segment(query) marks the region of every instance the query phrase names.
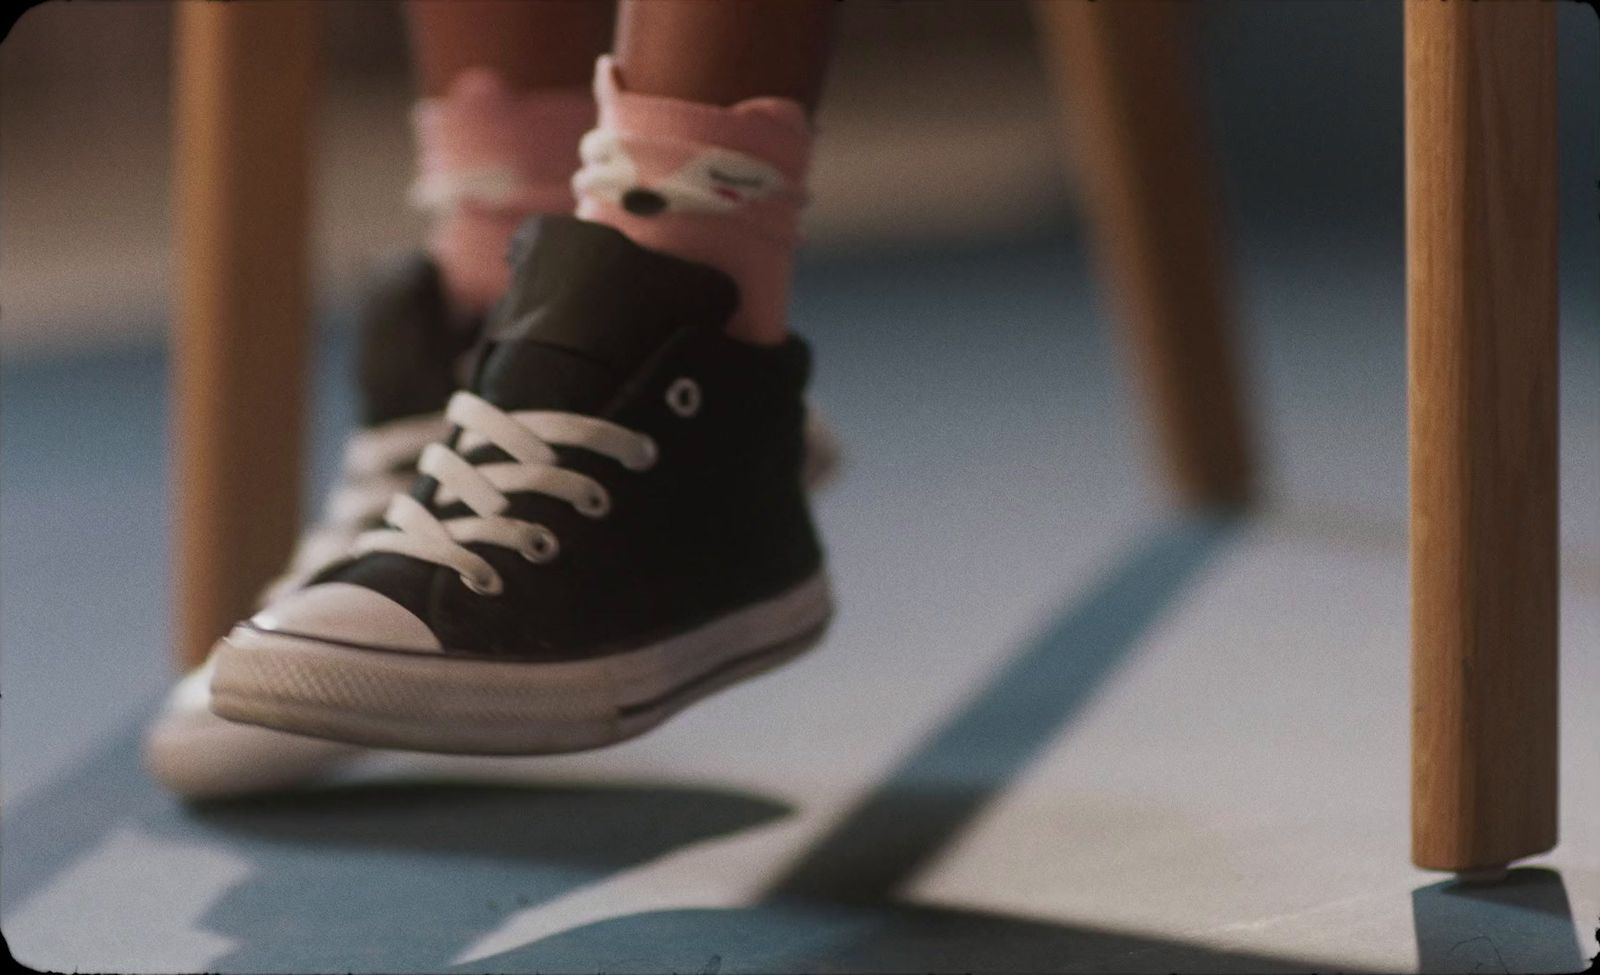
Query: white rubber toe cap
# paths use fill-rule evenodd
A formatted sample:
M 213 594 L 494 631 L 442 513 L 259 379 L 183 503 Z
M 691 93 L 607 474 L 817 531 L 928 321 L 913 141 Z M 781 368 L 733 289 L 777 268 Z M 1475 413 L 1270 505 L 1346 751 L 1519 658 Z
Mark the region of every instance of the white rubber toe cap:
M 359 645 L 414 652 L 438 652 L 443 648 L 426 624 L 398 603 L 371 589 L 349 583 L 331 582 L 314 585 L 289 594 L 257 613 L 249 622 L 259 629 Z

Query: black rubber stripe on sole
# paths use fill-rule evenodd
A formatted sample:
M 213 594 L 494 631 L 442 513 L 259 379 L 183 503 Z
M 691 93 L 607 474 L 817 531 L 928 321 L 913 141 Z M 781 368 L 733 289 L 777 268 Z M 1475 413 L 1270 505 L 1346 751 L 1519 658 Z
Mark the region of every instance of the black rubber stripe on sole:
M 768 656 L 776 656 L 818 639 L 825 630 L 829 621 L 825 619 L 806 631 L 771 645 L 726 660 L 714 667 L 652 698 L 618 707 L 617 715 L 624 718 L 633 717 L 665 707 L 735 669 Z

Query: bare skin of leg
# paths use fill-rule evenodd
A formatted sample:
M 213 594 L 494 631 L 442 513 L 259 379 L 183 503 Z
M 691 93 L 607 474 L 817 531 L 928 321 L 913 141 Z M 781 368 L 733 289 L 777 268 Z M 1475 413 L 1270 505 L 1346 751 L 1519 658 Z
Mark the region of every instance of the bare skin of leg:
M 591 82 L 597 57 L 608 49 L 613 35 L 614 6 L 602 0 L 540 0 L 536 2 L 507 2 L 503 0 L 411 0 L 407 6 L 413 62 L 423 96 L 441 96 L 461 71 L 475 67 L 491 69 L 513 90 L 586 88 Z
M 710 2 L 706 0 L 625 0 L 620 8 L 615 55 L 624 85 L 632 91 L 725 106 L 751 97 L 774 96 L 794 99 L 813 112 L 819 101 L 831 47 L 835 5 L 833 0 L 763 0 L 759 2 Z

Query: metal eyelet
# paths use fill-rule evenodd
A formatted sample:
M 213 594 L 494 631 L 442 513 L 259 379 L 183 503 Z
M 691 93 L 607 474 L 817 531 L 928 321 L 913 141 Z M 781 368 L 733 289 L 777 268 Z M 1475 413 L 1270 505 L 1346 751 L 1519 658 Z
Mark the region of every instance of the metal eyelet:
M 523 558 L 532 563 L 538 564 L 552 561 L 559 554 L 559 543 L 553 532 L 542 526 L 535 526 L 535 530 L 527 545 L 518 550 Z
M 597 487 L 585 496 L 581 503 L 575 506 L 581 513 L 589 517 L 598 519 L 608 514 L 611 508 L 610 496 L 603 490 Z
M 701 387 L 692 379 L 683 377 L 674 381 L 666 390 L 666 401 L 669 407 L 676 415 L 686 418 L 691 417 L 699 412 L 702 400 Z
M 459 574 L 460 581 L 470 590 L 482 596 L 496 596 L 504 591 L 504 581 L 498 573 L 491 571 L 485 578 L 479 579 L 468 573 Z

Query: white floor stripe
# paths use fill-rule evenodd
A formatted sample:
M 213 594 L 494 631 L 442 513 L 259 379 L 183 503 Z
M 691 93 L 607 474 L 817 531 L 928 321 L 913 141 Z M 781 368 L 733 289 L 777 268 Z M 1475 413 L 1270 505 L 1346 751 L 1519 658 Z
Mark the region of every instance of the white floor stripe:
M 249 862 L 212 843 L 175 842 L 128 825 L 112 833 L 6 918 L 6 935 L 14 957 L 42 971 L 128 972 L 205 971 L 234 946 L 232 940 L 206 931 L 200 920 L 218 899 L 251 873 Z M 137 885 L 128 884 L 128 877 L 141 878 Z M 76 924 L 62 924 L 62 918 L 73 918 Z

